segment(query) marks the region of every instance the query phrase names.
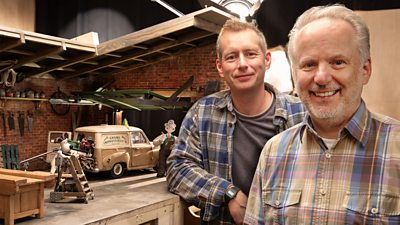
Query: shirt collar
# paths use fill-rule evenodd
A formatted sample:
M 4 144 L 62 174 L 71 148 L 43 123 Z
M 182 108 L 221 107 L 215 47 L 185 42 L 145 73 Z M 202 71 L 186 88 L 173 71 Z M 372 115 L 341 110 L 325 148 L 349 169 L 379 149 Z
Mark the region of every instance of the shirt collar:
M 365 103 L 362 99 L 358 108 L 355 113 L 347 124 L 341 132 L 340 137 L 344 136 L 346 131 L 362 144 L 364 147 L 368 140 L 369 133 L 370 131 L 371 117 L 370 113 L 366 107 Z M 310 129 L 316 136 L 318 136 L 317 132 L 313 128 L 310 117 L 308 111 L 301 125 L 300 134 L 301 141 L 306 127 Z
M 356 112 L 351 119 L 344 129 L 346 129 L 351 135 L 365 146 L 368 140 L 369 132 L 370 134 L 371 115 L 369 111 L 367 109 L 364 101 L 362 100 Z
M 228 110 L 232 112 L 234 109 L 232 99 L 232 97 L 229 90 L 226 90 L 222 92 L 222 96 L 221 100 L 215 103 L 217 108 L 222 109 L 226 107 L 227 107 Z M 274 94 L 276 97 L 279 92 L 279 91 L 270 84 L 266 83 L 265 82 L 264 86 L 267 91 Z M 277 101 L 276 104 L 277 104 L 276 108 L 282 108 L 282 103 Z M 285 117 L 283 116 L 281 116 L 285 118 L 287 117 L 287 112 L 285 112 Z

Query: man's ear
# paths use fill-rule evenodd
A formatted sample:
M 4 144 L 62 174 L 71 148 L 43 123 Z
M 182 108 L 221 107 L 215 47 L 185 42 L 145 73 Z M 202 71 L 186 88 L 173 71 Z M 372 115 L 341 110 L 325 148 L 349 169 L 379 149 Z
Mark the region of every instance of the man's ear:
M 363 85 L 366 85 L 368 82 L 370 78 L 372 71 L 372 67 L 371 58 L 368 58 L 365 62 L 361 70 L 362 70 Z
M 218 71 L 220 77 L 223 78 L 224 78 L 224 74 L 223 73 L 221 60 L 217 58 L 216 61 L 216 67 Z
M 271 53 L 268 49 L 265 54 L 265 68 L 267 71 L 270 67 L 271 63 L 272 58 L 271 60 Z

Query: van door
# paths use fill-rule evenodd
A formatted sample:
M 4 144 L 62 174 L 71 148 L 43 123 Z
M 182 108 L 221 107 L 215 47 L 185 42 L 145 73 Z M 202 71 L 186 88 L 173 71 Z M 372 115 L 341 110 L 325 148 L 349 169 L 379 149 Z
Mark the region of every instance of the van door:
M 153 156 L 152 146 L 143 132 L 137 131 L 133 131 L 131 134 L 132 146 L 131 163 L 130 167 L 138 167 L 150 165 L 152 164 L 152 160 Z

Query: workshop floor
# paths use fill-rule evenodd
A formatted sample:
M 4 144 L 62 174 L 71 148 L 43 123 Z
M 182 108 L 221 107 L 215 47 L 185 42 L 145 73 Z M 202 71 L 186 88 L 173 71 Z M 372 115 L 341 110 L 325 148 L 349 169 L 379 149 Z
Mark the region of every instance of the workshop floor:
M 54 203 L 50 203 L 49 198 L 52 189 L 45 189 L 45 216 L 41 219 L 30 217 L 15 220 L 15 225 L 37 225 L 35 224 L 57 225 L 100 224 L 101 221 L 114 216 L 132 212 L 133 210 L 137 210 L 147 206 L 160 204 L 164 205 L 179 201 L 179 197 L 168 192 L 165 178 L 157 178 L 155 172 L 146 170 L 140 171 L 131 171 L 126 173 L 121 179 L 111 179 L 102 174 L 86 174 L 87 178 L 95 196 L 93 200 L 89 200 L 87 204 L 83 203 L 74 197 L 66 199 L 69 203 L 62 202 Z M 1 219 L 0 224 L 5 223 Z

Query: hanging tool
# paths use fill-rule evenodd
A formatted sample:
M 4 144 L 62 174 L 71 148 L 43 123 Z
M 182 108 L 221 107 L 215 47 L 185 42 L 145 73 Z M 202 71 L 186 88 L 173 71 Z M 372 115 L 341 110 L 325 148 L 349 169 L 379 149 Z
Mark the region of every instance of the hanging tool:
M 9 130 L 14 130 L 15 128 L 14 116 L 13 112 L 9 112 L 8 122 Z
M 25 115 L 24 111 L 19 111 L 18 114 L 18 122 L 20 134 L 22 136 L 24 136 L 24 127 Z
M 28 129 L 31 134 L 33 131 L 33 112 L 30 110 L 28 110 Z
M 6 137 L 7 130 L 6 128 L 7 118 L 6 120 L 6 115 L 5 111 L 0 111 L 0 114 L 3 120 L 3 127 L 4 135 L 3 133 L 4 137 Z

